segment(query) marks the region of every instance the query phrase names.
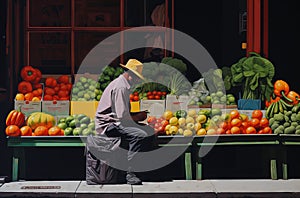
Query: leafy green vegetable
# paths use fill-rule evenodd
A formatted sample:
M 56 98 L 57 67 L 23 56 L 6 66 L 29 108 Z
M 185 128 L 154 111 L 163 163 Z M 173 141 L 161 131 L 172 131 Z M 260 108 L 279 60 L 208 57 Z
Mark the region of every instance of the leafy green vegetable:
M 254 52 L 250 52 L 248 57 L 243 57 L 236 63 L 231 66 L 231 70 L 232 78 L 224 79 L 227 85 L 229 80 L 232 86 L 242 86 L 243 94 L 241 99 L 261 99 L 263 102 L 265 99 L 269 99 L 273 91 L 273 87 L 272 80 L 275 74 L 275 69 L 273 64 L 267 59 Z
M 181 59 L 170 57 L 164 57 L 161 62 L 162 63 L 166 64 L 173 67 L 182 73 L 185 73 L 187 70 L 187 66 Z

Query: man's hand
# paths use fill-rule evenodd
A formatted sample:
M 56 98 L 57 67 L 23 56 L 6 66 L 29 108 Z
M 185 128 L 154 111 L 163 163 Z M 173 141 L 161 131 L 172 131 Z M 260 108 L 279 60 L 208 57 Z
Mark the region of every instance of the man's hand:
M 145 111 L 135 112 L 131 113 L 131 115 L 132 119 L 136 122 L 143 121 L 147 118 L 147 114 L 148 112 L 146 109 Z

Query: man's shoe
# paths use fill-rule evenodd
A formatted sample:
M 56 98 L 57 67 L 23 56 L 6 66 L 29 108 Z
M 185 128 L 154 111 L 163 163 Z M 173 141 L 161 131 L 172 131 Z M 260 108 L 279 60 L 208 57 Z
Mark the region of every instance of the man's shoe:
M 133 173 L 132 172 L 128 172 L 126 176 L 127 184 L 134 185 L 142 185 L 142 181 Z

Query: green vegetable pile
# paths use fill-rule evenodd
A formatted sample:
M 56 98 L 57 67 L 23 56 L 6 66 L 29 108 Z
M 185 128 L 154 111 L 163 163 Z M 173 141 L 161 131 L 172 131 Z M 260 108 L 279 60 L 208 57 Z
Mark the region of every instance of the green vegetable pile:
M 228 73 L 228 69 L 226 69 L 228 75 L 224 78 L 224 82 L 226 90 L 228 90 L 233 86 L 241 86 L 243 91 L 242 95 L 242 99 L 260 99 L 265 102 L 265 99 L 269 99 L 273 91 L 273 85 L 272 81 L 275 74 L 275 69 L 273 64 L 267 59 L 262 57 L 258 54 L 254 52 L 250 52 L 248 57 L 244 57 L 230 67 L 231 75 Z
M 87 77 L 82 76 L 80 77 L 79 77 L 78 81 L 73 84 L 72 91 L 71 100 L 74 101 L 91 101 L 95 100 L 96 94 L 95 89 L 96 91 L 97 81 Z
M 179 71 L 179 72 L 184 73 L 187 71 L 187 65 L 180 59 L 172 57 L 164 57 L 161 62 L 161 63 L 166 64 L 174 68 Z
M 184 74 L 187 70 L 187 65 L 181 60 L 176 58 L 170 57 L 164 57 L 160 63 L 154 62 L 147 62 L 143 63 L 143 70 L 142 75 L 146 78 L 148 82 L 143 84 L 136 87 L 135 90 L 138 90 L 143 93 L 154 90 L 165 91 L 170 94 L 180 96 L 178 95 L 187 94 L 188 90 L 190 90 L 191 86 L 190 82 L 186 78 Z
M 110 82 L 116 78 L 121 74 L 124 72 L 123 68 L 119 67 L 115 68 L 111 66 L 106 66 L 102 69 L 102 73 L 99 76 L 97 85 L 97 89 L 98 89 L 103 92 L 106 87 L 107 87 Z
M 94 120 L 84 114 L 73 114 L 75 115 L 70 115 L 66 117 L 63 117 L 59 118 L 58 123 L 58 127 L 64 130 L 64 135 L 67 136 L 73 135 L 76 136 L 83 135 L 81 136 L 94 135 L 96 134 L 95 129 L 95 125 Z
M 295 106 L 288 110 L 284 110 L 283 114 L 282 112 L 280 112 L 278 113 L 273 115 L 273 117 L 269 119 L 269 124 L 271 128 L 274 132 L 276 134 L 300 134 L 300 108 L 299 104 Z

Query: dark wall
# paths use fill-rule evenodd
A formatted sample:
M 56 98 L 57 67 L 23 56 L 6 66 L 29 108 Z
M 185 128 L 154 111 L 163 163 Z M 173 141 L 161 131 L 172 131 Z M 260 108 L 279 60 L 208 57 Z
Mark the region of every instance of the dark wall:
M 210 54 L 215 61 L 218 67 L 231 66 L 237 60 L 245 55 L 245 51 L 241 49 L 241 44 L 246 38 L 246 32 L 239 32 L 239 14 L 246 10 L 246 0 L 221 0 L 199 1 L 181 1 L 177 0 L 175 3 L 175 29 L 187 34 L 198 41 Z M 191 81 L 197 80 L 194 70 L 191 67 L 188 76 Z
M 300 37 L 299 24 L 300 14 L 297 0 L 270 0 L 269 3 L 269 58 L 273 63 L 275 67 L 275 79 L 282 79 L 289 83 L 291 89 L 300 92 L 300 88 L 299 77 L 296 70 L 299 66 L 299 55 Z
M 0 3 L 0 76 L 0 111 L 1 109 L 0 118 L 0 176 L 10 176 L 10 167 L 12 160 L 11 162 L 10 153 L 11 153 L 7 146 L 5 131 L 5 123 L 6 117 L 8 113 L 10 110 L 11 104 L 9 104 L 8 99 L 9 94 L 8 77 L 8 68 L 6 60 L 5 49 L 6 44 L 5 41 L 6 19 L 6 5 L 7 1 L 5 0 L 1 0 Z

